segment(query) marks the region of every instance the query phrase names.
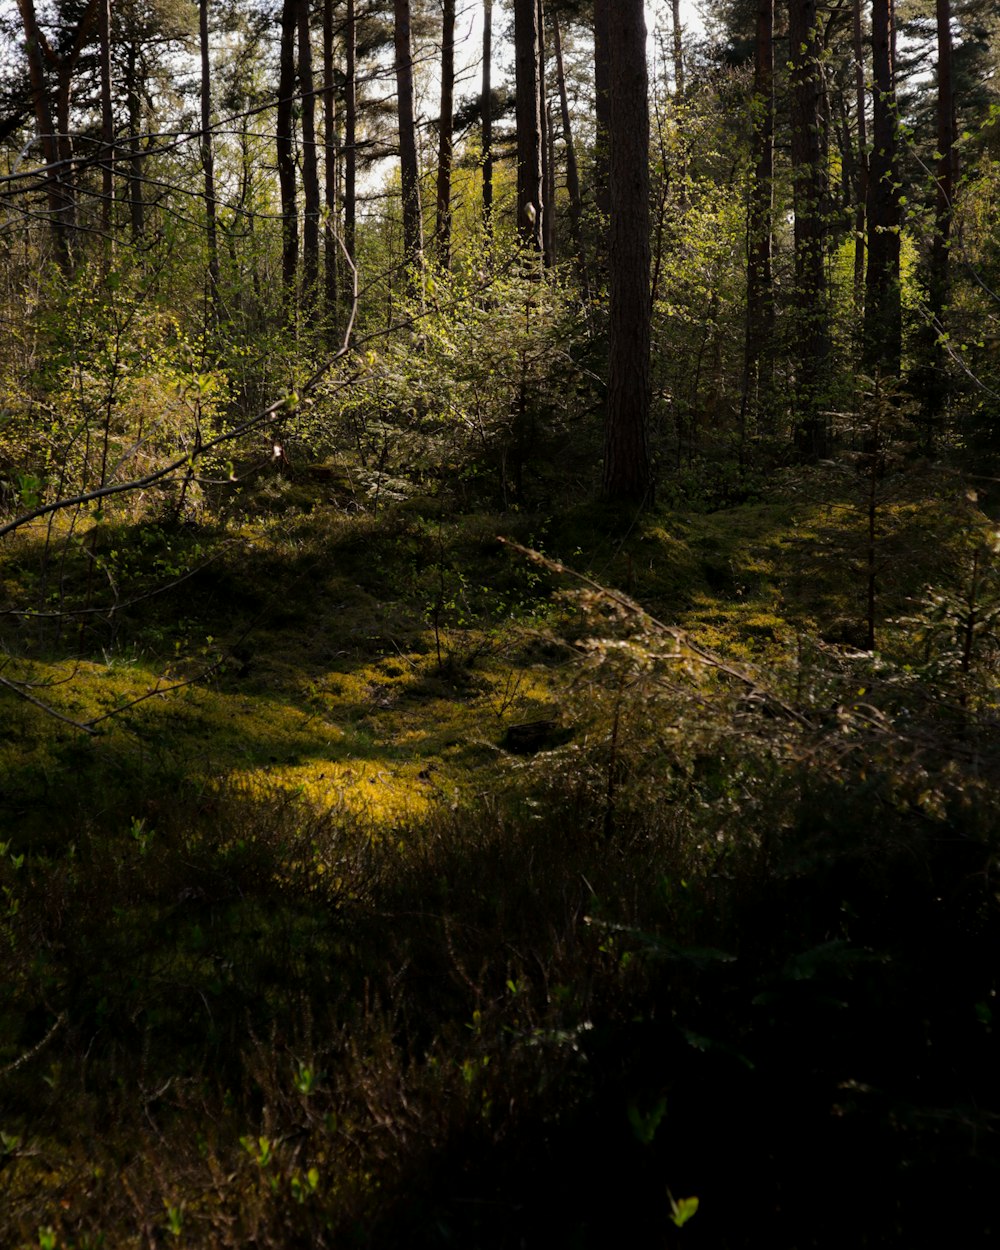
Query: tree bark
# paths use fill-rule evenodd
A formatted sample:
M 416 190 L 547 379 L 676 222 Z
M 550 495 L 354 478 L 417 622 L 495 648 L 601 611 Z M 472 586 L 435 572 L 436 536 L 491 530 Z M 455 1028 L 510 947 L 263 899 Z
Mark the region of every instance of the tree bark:
M 346 0 L 346 11 L 344 32 L 345 50 L 345 121 L 344 144 L 345 149 L 344 170 L 344 247 L 353 264 L 356 259 L 356 181 L 357 159 L 357 109 L 356 26 L 355 0 Z
M 211 122 L 211 74 L 208 15 L 208 0 L 199 0 L 199 33 L 201 77 L 200 103 L 201 119 L 200 151 L 203 170 L 209 283 L 209 315 L 213 323 L 219 319 L 220 271 L 218 244 L 216 190 L 214 172 L 214 158 Z
M 741 408 L 741 441 L 746 435 L 748 417 L 753 416 L 759 424 L 769 406 L 774 328 L 773 278 L 772 273 L 774 172 L 774 51 L 773 46 L 774 0 L 757 0 L 754 76 L 752 104 L 754 161 L 748 208 L 747 244 L 748 248 L 744 381 Z
M 868 262 L 866 284 L 864 361 L 867 369 L 884 377 L 898 377 L 901 363 L 900 214 L 898 162 L 898 122 L 895 89 L 893 0 L 872 0 L 873 84 L 873 143 L 867 201 Z
M 294 47 L 296 30 L 297 0 L 283 0 L 281 27 L 276 136 L 276 147 L 282 227 L 282 279 L 288 313 L 294 305 L 298 263 L 298 229 L 296 195 L 296 171 L 294 155 L 293 127 L 295 84 Z
M 650 324 L 651 320 L 649 210 L 649 122 L 647 88 L 646 37 L 643 0 L 624 0 L 615 6 L 615 20 L 610 25 L 611 106 L 610 157 L 610 353 L 603 484 L 606 497 L 613 502 L 641 505 L 651 500 L 651 473 L 648 437 L 650 398 Z
M 827 193 L 824 167 L 821 161 L 821 109 L 820 52 L 815 0 L 789 0 L 789 34 L 791 58 L 791 152 L 794 210 L 795 287 L 797 314 L 795 395 L 797 414 L 795 441 L 799 453 L 809 460 L 822 458 L 827 452 L 826 419 L 821 410 L 829 356 L 828 300 L 824 260 L 825 213 Z
M 594 178 L 595 205 L 600 219 L 606 222 L 610 214 L 610 131 L 611 71 L 610 54 L 611 0 L 594 0 L 594 50 L 595 120 L 595 153 Z
M 324 228 L 324 310 L 330 337 L 336 340 L 339 287 L 338 277 L 340 258 L 337 234 L 337 183 L 338 179 L 336 99 L 334 85 L 334 0 L 323 0 L 323 78 L 324 174 L 324 202 L 326 213 Z
M 493 0 L 483 0 L 483 57 L 481 99 L 482 153 L 482 214 L 484 231 L 488 240 L 492 233 L 493 189 L 492 116 L 491 60 L 492 56 L 492 18 Z
M 542 188 L 542 244 L 543 262 L 546 267 L 554 266 L 556 258 L 555 174 L 554 143 L 546 80 L 546 57 L 544 7 L 542 0 L 537 0 L 539 115 L 541 123 Z
M 560 30 L 557 12 L 552 10 L 552 32 L 563 137 L 566 155 L 566 172 L 570 219 L 570 233 L 582 285 L 586 290 L 587 282 L 586 266 L 582 233 L 582 200 L 577 161 L 569 107 Z
M 541 254 L 543 248 L 543 129 L 540 86 L 538 77 L 539 55 L 538 0 L 514 0 L 515 76 L 516 80 L 515 105 L 517 140 L 517 222 L 519 234 L 524 244 Z
M 422 223 L 415 116 L 415 99 L 411 36 L 411 17 L 410 0 L 394 0 L 396 78 L 404 247 L 408 283 L 412 291 L 415 286 L 422 257 Z
M 451 184 L 453 155 L 454 80 L 455 76 L 454 59 L 456 0 L 443 0 L 441 56 L 441 83 L 436 206 L 435 248 L 439 264 L 444 268 L 448 268 L 450 261 L 451 233 Z
M 313 72 L 310 21 L 310 0 L 298 0 L 297 11 L 298 55 L 298 74 L 301 108 L 302 144 L 303 227 L 302 236 L 302 304 L 308 316 L 315 312 L 319 283 L 321 198 L 315 123 L 316 101 Z

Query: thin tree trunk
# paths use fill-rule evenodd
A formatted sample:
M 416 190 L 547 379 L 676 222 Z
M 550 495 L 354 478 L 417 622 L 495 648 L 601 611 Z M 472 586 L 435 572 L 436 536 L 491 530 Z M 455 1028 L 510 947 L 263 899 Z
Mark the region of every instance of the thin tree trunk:
M 680 15 L 680 0 L 671 0 L 672 30 L 672 47 L 675 95 L 679 99 L 683 99 L 685 92 L 685 79 L 683 53 L 683 33 Z
M 295 83 L 294 50 L 297 0 L 283 0 L 281 19 L 281 31 L 276 136 L 276 146 L 282 228 L 282 278 L 286 304 L 286 313 L 290 315 L 294 307 L 298 260 L 298 231 L 296 193 L 296 171 L 294 155 L 293 126 Z
M 437 181 L 435 247 L 439 264 L 446 269 L 450 263 L 451 229 L 451 184 L 453 153 L 454 81 L 455 76 L 454 59 L 456 0 L 443 0 L 441 59 L 441 85 Z
M 319 284 L 321 198 L 315 125 L 316 97 L 314 86 L 310 22 L 310 0 L 298 0 L 297 26 L 298 40 L 298 73 L 301 107 L 302 145 L 302 179 L 304 207 L 302 249 L 303 266 L 302 281 L 302 305 L 309 316 L 315 311 Z
M 543 262 L 546 267 L 552 267 L 556 261 L 555 178 L 554 149 L 546 77 L 545 21 L 543 0 L 537 0 L 539 117 L 541 122 L 542 186 L 542 220 Z
M 396 76 L 404 248 L 408 284 L 411 290 L 416 288 L 422 256 L 422 226 L 415 116 L 415 101 L 411 36 L 410 0 L 394 0 L 395 72 Z
M 346 0 L 346 13 L 344 30 L 346 71 L 345 92 L 345 130 L 344 139 L 345 151 L 344 174 L 344 247 L 353 264 L 356 259 L 356 181 L 357 159 L 357 93 L 355 0 Z
M 873 143 L 867 201 L 868 251 L 865 318 L 865 363 L 868 370 L 886 377 L 898 377 L 901 360 L 900 242 L 900 211 L 898 173 L 898 123 L 895 93 L 893 0 L 872 0 L 873 94 Z
M 563 137 L 566 154 L 566 168 L 567 188 L 570 204 L 570 233 L 582 285 L 586 290 L 587 278 L 582 231 L 582 201 L 577 161 L 571 124 L 560 30 L 557 12 L 552 10 L 552 30 Z
M 101 127 L 102 149 L 101 157 L 102 189 L 101 219 L 107 259 L 110 264 L 113 252 L 114 161 L 115 163 L 111 59 L 111 15 L 110 0 L 100 0 L 98 18 L 101 90 Z
M 594 0 L 594 45 L 595 125 L 596 129 L 594 174 L 595 204 L 599 217 L 606 222 L 610 214 L 610 140 L 611 122 L 610 118 L 611 82 L 610 48 L 611 0 Z M 605 249 L 598 247 L 599 254 Z
M 211 73 L 208 16 L 208 0 L 199 0 L 199 31 L 201 74 L 201 86 L 200 99 L 201 121 L 200 151 L 203 170 L 209 281 L 209 314 L 213 322 L 219 317 L 220 273 L 218 242 L 216 193 L 214 173 L 214 157 L 211 124 Z
M 774 328 L 774 310 L 772 273 L 774 149 L 774 59 L 773 47 L 774 0 L 758 0 L 757 7 L 753 98 L 752 96 L 754 165 L 749 201 L 747 238 L 748 250 L 744 380 L 741 407 L 741 443 L 747 434 L 747 418 L 752 415 L 760 422 L 769 405 Z
M 935 200 L 935 221 L 930 260 L 929 284 L 930 342 L 928 378 L 924 390 L 929 433 L 931 423 L 938 418 L 945 405 L 947 389 L 946 357 L 943 347 L 946 311 L 950 293 L 950 241 L 954 191 L 957 180 L 957 133 L 953 76 L 953 44 L 951 28 L 951 0 L 936 0 L 938 54 L 937 71 L 937 153 Z
M 482 212 L 484 231 L 488 240 L 492 233 L 493 189 L 492 116 L 491 60 L 492 56 L 492 18 L 493 0 L 483 0 L 483 54 L 481 104 L 482 146 Z
M 145 208 L 142 175 L 142 99 L 138 71 L 138 52 L 134 42 L 129 45 L 127 60 L 126 98 L 129 130 L 128 141 L 129 158 L 128 162 L 129 212 L 132 243 L 140 243 L 145 233 Z
M 623 0 L 615 6 L 615 20 L 610 25 L 611 109 L 610 322 L 610 354 L 603 484 L 606 497 L 613 501 L 638 505 L 650 502 L 651 478 L 648 431 L 651 386 L 650 351 L 649 124 L 647 89 L 646 38 L 643 0 Z
M 517 225 L 521 239 L 527 246 L 541 253 L 543 249 L 543 127 L 538 69 L 540 56 L 537 0 L 514 0 L 514 26 L 516 94 L 515 105 L 517 140 Z
M 334 0 L 323 0 L 323 75 L 324 81 L 323 102 L 324 146 L 324 201 L 326 212 L 324 227 L 324 294 L 325 314 L 330 335 L 334 340 L 337 334 L 338 278 L 340 259 L 337 235 L 337 184 L 338 172 L 336 142 L 336 99 L 334 87 Z
M 862 0 L 853 0 L 853 48 L 855 75 L 855 104 L 857 120 L 857 175 L 855 211 L 854 301 L 856 318 L 860 319 L 863 314 L 866 246 L 865 233 L 865 218 L 869 176 L 867 142 L 866 92 L 865 87 L 865 63 L 862 22 Z
M 795 393 L 797 416 L 795 440 L 798 451 L 808 459 L 819 459 L 827 453 L 826 419 L 821 410 L 829 356 L 829 334 L 824 249 L 825 175 L 821 160 L 821 87 L 819 73 L 820 54 L 815 0 L 789 0 L 789 36 L 791 48 L 792 124 L 791 151 L 794 209 L 795 283 L 797 314 L 797 339 Z

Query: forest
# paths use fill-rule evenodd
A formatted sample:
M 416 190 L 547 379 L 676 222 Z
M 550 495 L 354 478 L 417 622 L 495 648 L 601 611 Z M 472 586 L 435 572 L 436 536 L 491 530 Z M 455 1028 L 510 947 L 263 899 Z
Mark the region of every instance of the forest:
M 5 1250 L 640 1247 L 698 1250 L 995 1245 L 1000 1167 L 1000 354 L 1000 9 L 988 0 L 332 0 L 4 0 L 0 5 L 0 1102 L 0 1246 Z

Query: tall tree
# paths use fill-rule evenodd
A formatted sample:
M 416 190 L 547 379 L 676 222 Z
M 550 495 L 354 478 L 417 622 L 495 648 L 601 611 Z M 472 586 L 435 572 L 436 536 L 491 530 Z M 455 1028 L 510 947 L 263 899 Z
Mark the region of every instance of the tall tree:
M 794 211 L 795 288 L 797 317 L 795 394 L 796 412 L 795 440 L 798 451 L 809 460 L 824 456 L 827 448 L 827 422 L 821 408 L 830 348 L 824 247 L 827 191 L 825 169 L 821 157 L 821 55 L 816 0 L 788 0 L 791 92 L 791 153 Z
M 611 35 L 610 28 L 612 19 L 611 0 L 594 0 L 593 10 L 594 30 L 595 142 L 595 161 L 594 170 L 595 206 L 601 219 L 606 220 L 610 213 L 610 130 L 611 73 L 610 56 Z
M 481 104 L 482 148 L 482 212 L 484 229 L 488 238 L 492 231 L 493 187 L 492 90 L 491 82 L 492 62 L 492 22 L 493 0 L 483 0 L 483 38 Z
M 450 262 L 451 228 L 451 183 L 453 156 L 454 83 L 455 79 L 455 36 L 456 0 L 443 0 L 442 13 L 440 118 L 439 118 L 435 246 L 439 263 L 446 269 Z
M 294 52 L 297 23 L 297 0 L 283 0 L 280 33 L 279 74 L 276 131 L 276 147 L 282 227 L 282 279 L 289 312 L 294 302 L 298 263 L 298 229 L 296 193 L 296 168 L 294 150 L 295 60 Z
M 324 304 L 329 331 L 335 338 L 336 332 L 340 258 L 337 234 L 338 188 L 336 93 L 334 79 L 334 47 L 335 39 L 334 0 L 323 0 L 323 81 L 324 181 Z
M 857 135 L 857 147 L 854 228 L 855 232 L 854 281 L 854 301 L 856 315 L 864 310 L 865 244 L 865 220 L 869 173 L 869 157 L 867 147 L 867 131 L 864 46 L 863 41 L 862 0 L 853 0 L 852 21 L 852 37 L 855 83 L 855 104 Z
M 748 416 L 752 414 L 759 418 L 769 399 L 775 318 L 772 273 L 774 175 L 774 0 L 756 0 L 754 75 L 751 107 L 753 131 L 753 166 L 748 208 L 747 235 L 747 282 L 744 378 L 741 402 L 741 433 L 745 435 Z
M 901 360 L 900 235 L 900 191 L 898 161 L 898 121 L 895 80 L 895 21 L 893 0 L 872 0 L 873 95 L 872 121 L 873 147 L 870 163 L 867 203 L 867 231 L 868 255 L 865 314 L 865 363 L 869 371 L 892 377 L 898 376 Z
M 603 484 L 606 497 L 613 501 L 638 505 L 648 502 L 652 490 L 648 430 L 651 388 L 650 366 L 651 294 L 650 290 L 649 127 L 646 34 L 643 0 L 623 0 L 615 6 L 614 22 L 609 23 L 611 84 L 610 173 L 610 344 Z
M 111 55 L 111 0 L 99 0 L 98 23 L 100 66 L 101 132 L 101 163 L 102 179 L 101 202 L 101 222 L 107 257 L 111 257 L 113 221 L 115 156 Z
M 556 9 L 552 13 L 552 32 L 563 139 L 566 156 L 566 170 L 567 188 L 570 204 L 570 230 L 573 247 L 582 283 L 586 287 L 587 279 L 582 232 L 582 201 L 578 168 L 569 105 L 560 27 Z
M 514 0 L 515 86 L 515 104 L 517 139 L 517 225 L 522 241 L 538 252 L 543 251 L 543 126 L 541 93 L 539 79 L 540 38 L 537 0 Z
M 315 122 L 316 100 L 313 72 L 310 15 L 310 0 L 297 0 L 298 74 L 302 138 L 302 151 L 301 155 L 303 199 L 302 259 L 303 263 L 302 283 L 303 305 L 309 312 L 314 311 L 318 294 L 319 272 L 321 199 Z
M 410 0 L 394 0 L 395 73 L 396 77 L 404 246 L 409 282 L 413 286 L 422 258 L 422 223 L 415 113 L 415 94 L 411 34 L 411 11 Z
M 209 41 L 208 0 L 199 0 L 199 34 L 201 77 L 200 101 L 201 119 L 200 150 L 203 170 L 209 281 L 209 309 L 212 320 L 217 319 L 219 311 L 220 279 L 213 141 L 211 118 L 212 107 L 210 46 Z
M 932 421 L 939 415 L 945 400 L 946 363 L 943 348 L 946 310 L 950 292 L 950 240 L 957 173 L 957 134 L 953 64 L 953 48 L 951 0 L 936 0 L 937 60 L 937 158 L 935 174 L 935 211 L 928 288 L 931 339 L 929 367 L 924 388 L 926 414 Z
M 344 26 L 345 62 L 344 183 L 344 247 L 353 264 L 356 258 L 356 184 L 357 162 L 357 28 L 355 0 L 346 0 L 346 10 Z

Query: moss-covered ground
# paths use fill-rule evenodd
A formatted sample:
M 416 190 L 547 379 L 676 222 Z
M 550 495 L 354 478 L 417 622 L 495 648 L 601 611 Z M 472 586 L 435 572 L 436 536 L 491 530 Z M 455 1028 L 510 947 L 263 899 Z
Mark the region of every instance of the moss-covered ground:
M 986 1235 L 984 1189 L 996 1175 L 995 965 L 982 946 L 996 939 L 992 641 L 978 634 L 976 673 L 928 663 L 932 623 L 913 625 L 930 585 L 962 599 L 970 540 L 988 521 L 950 480 L 923 470 L 877 485 L 874 544 L 869 539 L 869 485 L 846 469 L 787 472 L 763 499 L 714 512 L 660 508 L 630 519 L 584 504 L 545 513 L 462 513 L 434 498 L 362 511 L 315 474 L 270 481 L 185 525 L 122 515 L 20 531 L 2 552 L 5 658 L 1 741 L 0 1244 L 13 1247 L 574 1245 L 901 1245 L 920 1225 Z M 876 654 L 865 652 L 870 566 L 876 569 Z M 680 1228 L 678 1200 L 699 1197 L 699 1214 Z M 547 557 L 533 562 L 500 537 Z

